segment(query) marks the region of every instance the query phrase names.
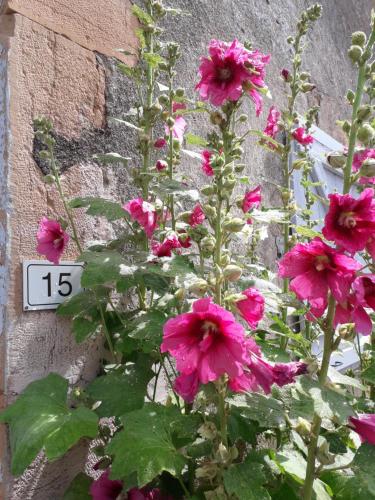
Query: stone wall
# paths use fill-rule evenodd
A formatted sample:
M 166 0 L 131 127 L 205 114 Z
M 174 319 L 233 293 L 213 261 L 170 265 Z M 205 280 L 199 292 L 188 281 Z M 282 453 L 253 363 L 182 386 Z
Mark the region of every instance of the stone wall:
M 45 115 L 52 119 L 56 128 L 58 156 L 65 172 L 63 182 L 69 196 L 98 195 L 123 201 L 135 193 L 126 170 L 99 167 L 92 159 L 94 153 L 116 151 L 126 156 L 134 155 L 135 135 L 128 129 L 122 129 L 108 121 L 109 116 L 119 116 L 131 106 L 132 88 L 117 72 L 112 58 L 116 48 L 130 49 L 136 47 L 135 21 L 130 15 L 130 0 L 4 0 L 0 1 L 0 124 L 0 317 L 1 325 L 0 348 L 0 388 L 4 393 L 1 402 L 3 406 L 12 401 L 28 383 L 53 371 L 69 378 L 72 383 L 91 379 L 96 372 L 101 354 L 100 340 L 77 347 L 71 335 L 69 322 L 56 318 L 54 312 L 22 312 L 22 264 L 23 259 L 35 258 L 35 236 L 39 219 L 44 215 L 53 217 L 61 213 L 61 206 L 52 188 L 43 183 L 42 167 L 35 162 L 32 121 L 36 116 Z M 199 56 L 206 53 L 207 44 L 211 38 L 251 40 L 254 46 L 272 55 L 267 81 L 277 104 L 283 104 L 282 83 L 278 75 L 288 60 L 289 47 L 284 40 L 294 29 L 294 23 L 300 11 L 312 2 L 303 0 L 171 0 L 171 4 L 193 14 L 166 21 L 165 39 L 174 39 L 182 45 L 179 79 L 192 97 L 194 93 Z M 334 123 L 335 119 L 348 116 L 349 108 L 343 99 L 347 88 L 353 85 L 354 72 L 345 55 L 350 42 L 350 32 L 367 28 L 372 0 L 323 1 L 324 16 L 308 39 L 308 68 L 318 88 L 303 100 L 300 107 L 318 103 L 323 106 L 318 125 L 341 141 L 342 137 Z M 86 447 L 76 447 L 67 457 L 47 467 L 42 457 L 19 479 L 13 480 L 9 473 L 9 454 L 4 427 L 0 436 L 1 481 L 0 498 L 49 500 L 61 498 L 66 486 L 85 461 Z M 265 154 L 250 140 L 245 151 L 247 170 L 254 184 L 264 184 L 266 204 L 277 204 L 280 170 L 272 155 Z M 112 236 L 113 228 L 103 223 L 82 217 L 80 232 L 85 241 Z M 202 178 L 198 164 L 185 159 L 183 167 L 199 182 Z M 204 134 L 205 127 L 197 116 L 189 120 L 190 131 Z M 250 105 L 251 126 L 263 128 L 266 112 L 257 120 Z M 274 246 L 268 243 L 264 246 L 269 261 L 275 261 Z M 75 252 L 72 244 L 66 257 L 75 258 Z M 270 238 L 278 236 L 275 229 Z

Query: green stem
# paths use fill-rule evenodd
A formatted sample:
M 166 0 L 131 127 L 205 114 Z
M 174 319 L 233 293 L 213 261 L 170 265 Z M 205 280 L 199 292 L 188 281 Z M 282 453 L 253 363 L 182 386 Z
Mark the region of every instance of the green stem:
M 227 429 L 227 417 L 225 407 L 225 405 L 226 383 L 222 381 L 220 388 L 218 388 L 219 407 L 220 429 L 221 440 L 223 444 L 227 447 L 228 446 Z
M 168 175 L 171 180 L 173 179 L 173 162 L 174 158 L 173 135 L 173 127 L 169 127 L 169 145 L 168 168 Z M 169 75 L 169 116 L 173 118 L 173 94 L 172 90 L 173 80 L 172 71 L 170 68 Z M 174 197 L 172 193 L 169 198 L 169 207 L 171 215 L 171 221 L 172 229 L 175 230 L 176 223 L 175 219 L 174 206 Z

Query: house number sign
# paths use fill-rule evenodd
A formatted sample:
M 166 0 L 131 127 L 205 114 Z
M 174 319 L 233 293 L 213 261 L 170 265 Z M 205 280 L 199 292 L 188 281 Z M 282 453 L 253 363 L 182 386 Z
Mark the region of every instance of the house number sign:
M 61 261 L 59 265 L 54 265 L 50 262 L 46 260 L 27 260 L 23 262 L 23 307 L 25 311 L 32 310 L 56 309 L 60 303 L 64 302 L 68 298 L 81 291 L 80 281 L 83 268 L 83 264 L 74 262 L 65 261 Z

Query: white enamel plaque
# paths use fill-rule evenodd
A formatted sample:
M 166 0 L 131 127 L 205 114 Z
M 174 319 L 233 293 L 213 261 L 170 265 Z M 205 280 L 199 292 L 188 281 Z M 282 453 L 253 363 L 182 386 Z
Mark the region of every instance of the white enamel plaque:
M 25 311 L 30 310 L 56 309 L 60 303 L 64 302 L 68 298 L 81 291 L 80 280 L 84 264 L 66 261 L 61 261 L 59 265 L 54 265 L 50 262 L 46 260 L 28 260 L 23 262 L 23 307 Z

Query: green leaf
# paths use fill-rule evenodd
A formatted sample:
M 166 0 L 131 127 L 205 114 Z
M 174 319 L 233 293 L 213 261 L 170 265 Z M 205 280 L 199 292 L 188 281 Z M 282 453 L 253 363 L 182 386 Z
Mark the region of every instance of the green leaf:
M 157 186 L 153 186 L 152 189 L 155 194 L 158 194 L 161 198 L 165 198 L 166 196 L 173 195 L 179 199 L 189 199 L 195 201 L 199 200 L 199 192 L 195 189 L 193 189 L 185 184 L 174 179 L 168 179 L 164 180 L 160 180 Z
M 119 417 L 134 410 L 142 408 L 145 398 L 148 383 L 155 374 L 150 368 L 149 363 L 143 362 L 138 362 L 135 364 L 130 364 L 126 366 L 124 370 L 120 370 L 112 371 L 105 375 L 99 377 L 92 382 L 86 389 L 88 395 L 96 401 L 102 401 L 95 411 L 99 417 L 110 417 L 114 416 Z
M 365 388 L 361 382 L 355 378 L 343 374 L 337 370 L 332 367 L 329 367 L 328 374 L 328 376 L 333 383 L 341 385 L 354 387 L 360 390 L 365 390 Z
M 372 384 L 375 384 L 375 361 L 373 360 L 370 366 L 363 371 L 361 375 L 361 378 Z
M 375 497 L 375 476 L 374 472 L 375 468 L 375 446 L 368 443 L 363 443 L 359 448 L 353 460 L 353 469 L 356 477 L 358 481 L 361 485 L 367 489 L 369 496 L 368 498 Z
M 231 398 L 229 403 L 233 404 L 241 415 L 257 422 L 263 427 L 281 428 L 285 428 L 285 417 L 282 403 L 276 399 L 270 396 L 266 396 L 259 393 L 251 393 Z
M 90 336 L 96 333 L 101 323 L 99 315 L 96 310 L 95 321 L 94 318 L 89 319 L 86 317 L 80 316 L 73 318 L 72 329 L 75 339 L 78 344 L 82 343 L 85 340 Z
M 141 23 L 148 25 L 153 24 L 153 18 L 146 12 L 137 5 L 133 4 L 132 8 L 132 12 L 138 19 Z
M 192 145 L 196 145 L 204 147 L 206 147 L 208 143 L 205 139 L 197 135 L 191 133 L 187 133 L 185 136 L 186 142 L 187 144 Z
M 184 420 L 185 416 L 181 415 L 178 409 L 173 406 L 168 407 L 152 403 L 145 405 L 142 409 L 131 412 L 121 418 L 124 429 L 115 435 L 107 448 L 107 453 L 113 456 L 112 473 L 113 478 L 122 479 L 136 472 L 140 488 L 150 482 L 164 470 L 175 476 L 180 474 L 186 462 L 184 457 L 176 450 L 172 437 L 173 426 L 180 420 Z M 192 443 L 196 437 L 192 437 Z
M 189 274 L 193 273 L 196 274 L 195 271 L 194 264 L 192 263 L 187 255 L 175 255 L 170 258 L 164 258 L 162 266 L 155 266 L 157 265 L 150 266 L 146 269 L 151 273 L 154 273 L 163 276 L 172 278 L 173 277 L 179 276 L 182 278 Z
M 98 154 L 94 155 L 93 158 L 94 159 L 103 164 L 116 164 L 121 163 L 125 165 L 127 165 L 129 160 L 132 158 L 128 157 L 124 157 L 117 153 L 113 152 L 108 152 L 110 153 Z M 121 66 L 126 66 L 123 64 L 121 64 Z
M 32 461 L 43 448 L 48 459 L 52 460 L 60 457 L 82 437 L 94 438 L 97 434 L 98 424 L 98 417 L 89 409 L 82 407 L 72 410 L 67 405 L 68 381 L 59 375 L 52 373 L 45 378 L 31 383 L 13 404 L 0 414 L 0 421 L 9 423 L 10 430 L 10 441 L 12 452 L 12 474 L 17 475 L 21 474 Z
M 96 307 L 96 295 L 90 290 L 84 290 L 80 292 L 68 299 L 58 306 L 57 310 L 57 314 L 61 316 L 75 316 L 90 310 Z
M 79 473 L 73 480 L 63 496 L 63 500 L 91 500 L 92 498 L 91 494 L 89 493 L 90 487 L 93 481 L 90 477 L 83 473 Z
M 300 235 L 309 238 L 313 238 L 318 237 L 322 239 L 324 239 L 322 234 L 319 232 L 313 230 L 305 226 L 293 226 L 295 231 Z
M 88 262 L 87 263 L 81 277 L 81 283 L 82 287 L 90 287 L 110 283 L 118 280 L 121 276 L 120 271 L 120 267 L 122 264 L 126 264 L 122 256 L 117 252 L 108 250 L 101 252 L 84 252 L 81 257 Z
M 166 60 L 160 55 L 161 54 L 144 52 L 143 57 L 146 62 L 149 66 L 153 68 L 157 68 L 160 64 L 165 63 L 166 63 Z
M 76 198 L 70 201 L 69 204 L 71 208 L 75 208 L 88 207 L 87 214 L 94 216 L 102 216 L 106 217 L 109 221 L 113 221 L 127 217 L 127 214 L 124 210 L 121 205 L 112 201 L 100 198 L 90 197 L 86 197 L 82 198 Z
M 264 466 L 260 463 L 255 462 L 251 460 L 245 460 L 244 463 L 232 465 L 231 467 L 224 472 L 224 484 L 228 494 L 233 495 L 240 500 L 267 500 L 271 498 L 267 490 L 263 487 L 267 482 L 267 478 L 264 472 Z
M 159 350 L 162 341 L 163 327 L 167 319 L 165 314 L 158 310 L 151 310 L 139 316 L 132 321 L 127 329 L 128 334 L 130 338 L 140 341 L 143 352 L 150 352 L 155 349 Z

